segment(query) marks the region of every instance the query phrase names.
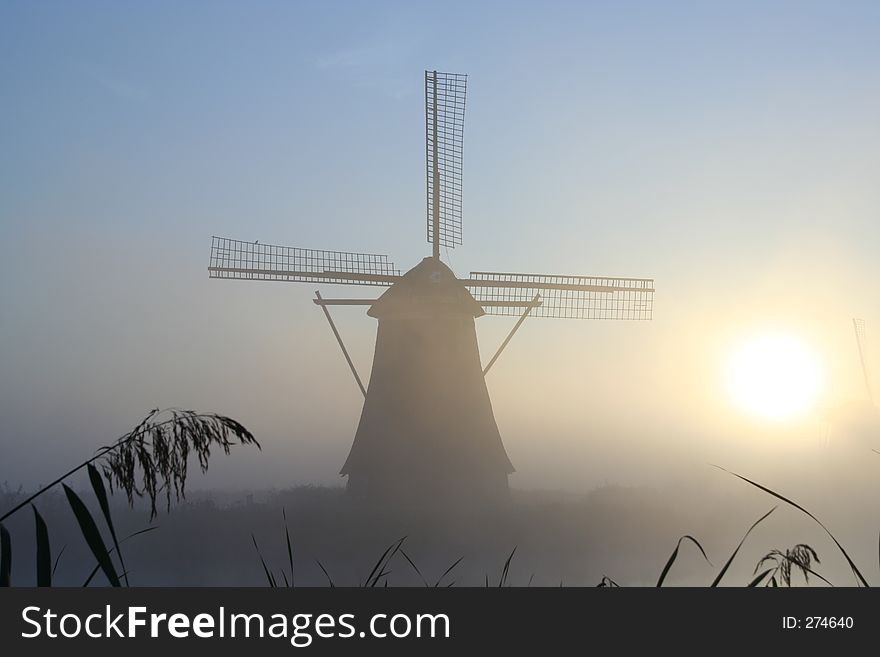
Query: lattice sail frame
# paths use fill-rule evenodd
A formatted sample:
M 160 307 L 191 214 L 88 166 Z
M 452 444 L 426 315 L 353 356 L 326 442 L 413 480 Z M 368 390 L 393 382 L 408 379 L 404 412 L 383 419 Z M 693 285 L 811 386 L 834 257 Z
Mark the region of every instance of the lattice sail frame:
M 451 248 L 462 243 L 462 176 L 464 119 L 467 75 L 425 71 L 427 194 L 427 241 L 433 244 L 435 211 L 438 215 L 438 245 Z
M 280 246 L 216 237 L 212 239 L 209 273 L 210 278 L 223 278 L 253 280 L 265 280 L 385 286 L 390 285 L 400 278 L 400 273 L 386 255 L 306 249 Z
M 853 318 L 853 323 L 857 339 L 863 344 L 866 337 L 865 319 Z
M 488 314 L 513 316 L 522 314 L 523 310 L 530 305 L 536 294 L 540 295 L 541 304 L 532 308 L 530 316 L 573 319 L 652 320 L 654 287 L 654 279 L 621 278 L 487 272 L 471 272 L 470 278 L 462 281 Z

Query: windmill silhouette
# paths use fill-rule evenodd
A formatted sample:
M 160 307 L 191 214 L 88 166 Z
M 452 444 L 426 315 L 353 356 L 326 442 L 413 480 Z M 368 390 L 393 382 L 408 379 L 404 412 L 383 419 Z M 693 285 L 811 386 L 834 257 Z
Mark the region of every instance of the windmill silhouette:
M 854 318 L 852 320 L 857 344 L 859 357 L 863 375 L 867 398 L 871 406 L 875 406 L 875 402 L 866 360 L 866 349 L 865 344 L 866 338 L 865 319 Z
M 494 500 L 508 495 L 508 477 L 514 470 L 501 440 L 484 377 L 527 316 L 581 319 L 649 320 L 652 316 L 654 279 L 489 272 L 471 272 L 467 278 L 459 278 L 440 259 L 440 247 L 452 248 L 462 243 L 462 160 L 467 75 L 425 71 L 426 135 L 427 238 L 433 253 L 403 275 L 385 255 L 295 248 L 213 237 L 208 275 L 219 278 L 388 287 L 378 299 L 323 298 L 318 291 L 314 302 L 322 308 L 365 400 L 353 445 L 340 473 L 347 478 L 347 491 L 356 497 L 379 503 L 409 501 L 417 503 Z M 369 387 L 364 386 L 330 315 L 329 306 L 369 305 L 367 314 L 379 321 Z M 481 364 L 474 319 L 487 314 L 520 317 L 485 368 Z
M 880 412 L 875 401 L 868 364 L 868 354 L 866 338 L 866 324 L 864 319 L 853 318 L 852 322 L 859 360 L 863 377 L 865 392 L 864 398 L 850 400 L 831 408 L 824 409 L 824 445 L 846 441 L 861 449 L 868 447 L 876 450 L 880 445 Z

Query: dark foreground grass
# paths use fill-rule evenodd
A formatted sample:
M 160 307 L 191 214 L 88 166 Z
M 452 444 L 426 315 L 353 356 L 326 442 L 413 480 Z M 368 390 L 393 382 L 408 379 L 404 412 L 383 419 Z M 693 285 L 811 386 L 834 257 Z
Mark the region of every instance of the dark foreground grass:
M 611 487 L 578 498 L 547 501 L 547 496 L 520 492 L 509 506 L 486 515 L 440 519 L 403 517 L 388 513 L 368 513 L 347 503 L 343 489 L 302 488 L 264 494 L 263 499 L 222 503 L 197 493 L 148 526 L 149 504 L 129 508 L 124 500 L 109 499 L 109 508 L 120 547 L 125 551 L 124 567 L 98 503 L 84 492 L 76 493 L 91 514 L 103 547 L 91 545 L 63 490 L 42 496 L 39 514 L 49 529 L 41 539 L 32 514 L 17 514 L 10 526 L 18 547 L 13 584 L 34 585 L 52 555 L 52 585 L 107 585 L 115 575 L 120 585 L 383 586 L 652 586 L 685 585 L 700 586 L 793 585 L 791 573 L 809 574 L 809 585 L 847 584 L 847 566 L 826 569 L 824 549 L 809 539 L 791 543 L 792 522 L 768 522 L 780 511 L 764 511 L 744 532 L 718 516 L 664 510 L 682 506 L 655 494 Z M 808 564 L 796 545 L 807 545 L 815 556 Z M 677 527 L 698 528 L 701 534 L 675 535 Z M 109 567 L 95 557 L 105 551 L 112 561 Z M 764 558 L 763 569 L 754 568 Z
M 61 552 L 53 566 L 48 525 L 35 505 L 36 501 L 60 485 L 78 526 L 79 531 L 97 564 L 95 570 L 101 569 L 109 585 L 116 587 L 129 584 L 128 574 L 111 514 L 105 479 L 113 490 L 114 486 L 125 493 L 129 506 L 134 505 L 135 497 L 149 501 L 151 521 L 157 515 L 157 498 L 164 491 L 167 509 L 171 508 L 172 499 L 179 501 L 184 498 L 190 457 L 194 456 L 203 472 L 207 471 L 212 448 L 219 447 L 228 455 L 233 444 L 260 446 L 253 435 L 238 422 L 226 416 L 176 409 L 154 409 L 137 426 L 114 442 L 97 450 L 96 454 L 12 506 L 0 516 L 0 586 L 11 586 L 13 549 L 11 534 L 3 523 L 27 506 L 32 508 L 35 525 L 35 584 L 41 587 L 51 586 Z M 108 549 L 94 516 L 80 496 L 64 482 L 86 468 L 93 495 L 101 510 L 106 528 L 112 540 L 112 549 Z M 84 584 L 89 585 L 95 575 L 93 571 Z M 132 533 L 129 538 L 147 531 Z M 114 551 L 119 568 L 114 562 Z

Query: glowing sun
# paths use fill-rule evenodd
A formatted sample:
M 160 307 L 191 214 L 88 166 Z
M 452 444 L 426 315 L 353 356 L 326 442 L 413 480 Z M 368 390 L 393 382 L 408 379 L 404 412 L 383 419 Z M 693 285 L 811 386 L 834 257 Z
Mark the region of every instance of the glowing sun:
M 765 419 L 777 421 L 792 419 L 805 414 L 814 407 L 820 392 L 820 377 L 818 363 L 814 355 L 802 342 L 788 335 L 765 335 L 748 340 L 733 351 L 727 364 L 726 379 L 728 389 L 733 399 L 739 407 L 751 414 Z

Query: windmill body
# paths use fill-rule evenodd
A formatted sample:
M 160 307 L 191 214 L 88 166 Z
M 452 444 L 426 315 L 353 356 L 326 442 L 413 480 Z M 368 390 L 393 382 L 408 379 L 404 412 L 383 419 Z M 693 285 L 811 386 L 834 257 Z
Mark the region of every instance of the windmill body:
M 376 345 L 369 385 L 352 449 L 340 473 L 348 477 L 348 490 L 357 497 L 391 503 L 395 500 L 417 501 L 420 506 L 435 500 L 497 500 L 507 494 L 508 476 L 513 470 L 498 430 L 482 370 L 475 329 L 475 318 L 485 314 L 482 308 L 446 265 L 430 256 L 408 272 L 372 305 L 367 313 L 378 320 Z
M 500 438 L 484 376 L 526 316 L 577 319 L 651 320 L 654 288 L 652 279 L 487 272 L 474 272 L 462 279 L 440 260 L 440 247 L 453 248 L 461 243 L 462 153 L 466 76 L 425 71 L 426 124 L 427 235 L 433 254 L 402 275 L 384 255 L 285 247 L 214 237 L 208 275 L 219 278 L 388 287 L 378 299 L 326 299 L 316 292 L 315 303 L 321 306 L 365 399 L 355 438 L 341 472 L 353 497 L 380 504 L 418 504 L 493 501 L 506 497 L 509 474 L 515 471 Z M 378 320 L 375 354 L 368 386 L 364 386 L 330 315 L 329 306 L 368 305 L 368 315 Z M 474 319 L 487 315 L 519 316 L 518 322 L 487 366 L 482 367 Z

